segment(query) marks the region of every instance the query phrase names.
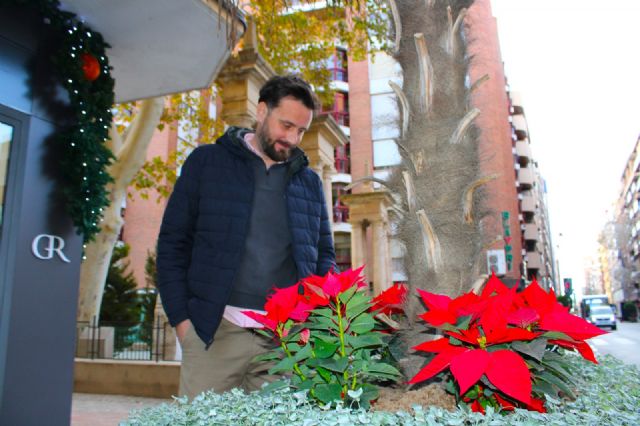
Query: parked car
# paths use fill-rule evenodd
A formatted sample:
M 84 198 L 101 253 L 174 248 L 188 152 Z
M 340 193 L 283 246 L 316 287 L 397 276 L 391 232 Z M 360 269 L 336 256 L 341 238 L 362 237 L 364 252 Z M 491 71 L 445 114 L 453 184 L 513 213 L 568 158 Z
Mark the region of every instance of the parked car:
M 601 328 L 606 327 L 610 327 L 612 331 L 617 329 L 617 323 L 615 314 L 611 306 L 607 305 L 592 305 L 589 310 L 587 320 L 591 323 Z

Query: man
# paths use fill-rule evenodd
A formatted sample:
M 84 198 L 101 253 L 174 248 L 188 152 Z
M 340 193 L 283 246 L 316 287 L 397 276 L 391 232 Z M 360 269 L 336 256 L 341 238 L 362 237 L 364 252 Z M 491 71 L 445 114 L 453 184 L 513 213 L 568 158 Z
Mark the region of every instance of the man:
M 254 356 L 265 351 L 270 343 L 251 330 L 257 324 L 242 314 L 242 309 L 262 310 L 270 288 L 290 286 L 310 274 L 324 275 L 335 266 L 335 256 L 321 179 L 308 166 L 308 159 L 298 147 L 305 132 L 310 126 L 317 103 L 310 86 L 298 77 L 277 77 L 270 79 L 260 90 L 255 131 L 231 127 L 215 144 L 197 147 L 187 159 L 167 205 L 159 236 L 157 254 L 158 287 L 167 316 L 177 335 L 183 350 L 180 384 L 180 394 L 192 397 L 212 387 L 217 393 L 239 386 L 248 391 L 259 389 L 262 383 L 272 380 L 263 364 L 250 362 Z

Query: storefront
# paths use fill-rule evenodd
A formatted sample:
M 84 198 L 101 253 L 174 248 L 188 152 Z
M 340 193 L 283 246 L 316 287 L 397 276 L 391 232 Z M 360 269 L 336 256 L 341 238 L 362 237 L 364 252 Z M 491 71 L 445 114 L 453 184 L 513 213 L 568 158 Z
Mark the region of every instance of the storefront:
M 82 239 L 67 212 L 60 182 L 60 152 L 51 141 L 52 136 L 63 125 L 69 122 L 69 96 L 59 85 L 51 84 L 52 73 L 48 59 L 55 47 L 50 30 L 37 10 L 3 0 L 0 4 L 0 424 L 27 424 L 68 425 L 70 421 L 78 282 L 82 253 Z M 227 26 L 229 18 L 220 19 L 218 2 L 184 2 L 176 0 L 148 1 L 134 2 L 134 6 L 108 6 L 110 2 L 70 1 L 63 4 L 102 35 L 111 46 L 116 101 L 142 98 L 208 86 L 229 54 Z M 197 61 L 200 56 L 207 58 L 207 66 L 181 73 L 187 61 Z M 128 33 L 123 28 L 125 18 L 140 24 Z M 234 29 L 241 33 L 243 23 L 234 15 Z M 184 50 L 170 49 L 177 43 L 190 47 Z M 180 75 L 181 79 L 166 77 Z

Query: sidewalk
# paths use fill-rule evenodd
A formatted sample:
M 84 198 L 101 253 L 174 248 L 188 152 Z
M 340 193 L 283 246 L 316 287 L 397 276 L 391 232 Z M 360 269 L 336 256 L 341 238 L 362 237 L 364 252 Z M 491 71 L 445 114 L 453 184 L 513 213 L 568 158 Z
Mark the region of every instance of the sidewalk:
M 71 426 L 117 426 L 121 421 L 126 420 L 129 414 L 132 410 L 161 404 L 166 402 L 170 403 L 173 400 L 128 396 L 73 393 L 72 406 Z

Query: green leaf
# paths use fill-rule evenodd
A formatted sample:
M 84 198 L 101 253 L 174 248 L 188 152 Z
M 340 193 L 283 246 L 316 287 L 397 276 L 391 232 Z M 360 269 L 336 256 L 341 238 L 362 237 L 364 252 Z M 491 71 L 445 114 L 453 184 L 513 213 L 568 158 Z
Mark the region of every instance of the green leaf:
M 288 357 L 283 359 L 270 369 L 269 370 L 269 374 L 274 374 L 280 372 L 289 372 L 293 370 L 293 367 L 296 361 L 292 358 Z
M 537 375 L 540 379 L 555 386 L 571 398 L 575 400 L 576 396 L 572 389 L 565 383 L 560 379 L 548 371 L 545 371 Z
M 532 392 L 538 396 L 549 395 L 558 396 L 558 392 L 556 388 L 555 388 L 550 384 L 542 380 L 538 380 L 532 384 Z
M 311 311 L 311 314 L 312 318 L 316 315 L 326 318 L 330 318 L 329 319 L 333 318 L 334 313 L 332 309 L 326 308 L 316 308 Z
M 342 385 L 338 384 L 320 384 L 315 387 L 314 394 L 322 403 L 328 404 L 332 402 L 337 400 L 341 400 Z
M 571 337 L 564 333 L 555 331 L 549 331 L 541 335 L 541 337 L 546 338 L 552 340 L 560 339 L 563 340 L 574 341 Z
M 575 385 L 576 383 L 571 376 L 573 375 L 569 371 L 567 364 L 560 361 L 554 360 L 548 360 L 545 358 L 543 358 L 542 363 L 551 372 L 565 381 Z
M 296 362 L 299 362 L 304 360 L 308 358 L 312 355 L 313 352 L 311 344 L 307 344 L 299 351 L 295 354 L 294 358 Z
M 264 329 L 256 328 L 257 329 L 253 329 L 254 332 L 270 339 L 274 338 L 273 337 L 273 333 L 265 331 Z
M 347 305 L 346 314 L 347 318 L 351 320 L 356 317 L 363 312 L 367 311 L 371 305 L 368 295 L 367 295 L 362 292 L 357 292 L 352 298 Z
M 374 400 L 378 398 L 379 394 L 377 387 L 371 384 L 365 384 L 362 386 L 363 392 L 360 398 L 361 406 L 364 408 L 368 408 L 369 402 Z
M 539 362 L 533 359 L 525 359 L 525 362 L 529 368 L 529 369 L 537 371 L 544 371 L 545 367 Z
M 380 374 L 388 377 L 395 378 L 402 376 L 402 373 L 390 364 L 384 363 L 375 363 L 369 365 L 368 372 L 378 375 Z
M 352 348 L 357 349 L 365 347 L 378 346 L 383 346 L 384 344 L 382 340 L 377 335 L 373 334 L 365 334 L 356 336 L 346 335 L 346 344 Z
M 366 313 L 362 313 L 357 317 L 353 320 L 349 326 L 348 331 L 358 334 L 362 334 L 371 331 L 375 326 L 375 320 L 370 314 Z
M 512 349 L 521 353 L 529 356 L 539 361 L 541 361 L 544 356 L 546 349 L 547 343 L 547 339 L 543 338 L 539 338 L 530 342 L 514 341 L 512 344 Z
M 336 351 L 339 346 L 338 344 L 334 344 L 320 339 L 315 339 L 314 346 L 314 352 L 316 357 L 322 359 L 331 357 Z
M 449 336 L 449 343 L 452 345 L 458 346 L 462 346 L 463 344 L 464 343 L 460 340 L 453 337 Z
M 462 316 L 458 318 L 456 324 L 456 328 L 460 329 L 461 330 L 467 330 L 469 327 L 470 322 L 473 317 L 473 315 L 469 315 L 465 316 Z
M 282 354 L 282 353 L 281 349 L 280 351 L 273 351 L 257 355 L 252 360 L 252 362 L 257 362 L 270 361 L 279 360 Z
M 330 318 L 320 317 L 310 317 L 308 321 L 305 325 L 308 328 L 312 330 L 322 330 L 326 331 L 328 329 L 332 329 L 337 330 L 337 325 Z
M 307 390 L 313 388 L 313 386 L 316 384 L 311 380 L 306 380 L 302 382 L 297 386 L 297 389 L 302 390 Z
M 342 357 L 337 359 L 326 359 L 320 360 L 320 365 L 328 370 L 340 373 L 343 373 L 346 369 L 350 360 L 346 357 Z
M 352 297 L 356 292 L 357 290 L 357 286 L 353 285 L 355 286 L 353 286 L 349 288 L 338 296 L 339 300 L 344 304 L 347 304 Z
M 332 377 L 332 373 L 328 370 L 327 369 L 320 366 L 319 365 L 316 369 L 316 370 L 321 378 L 327 383 L 331 382 Z

